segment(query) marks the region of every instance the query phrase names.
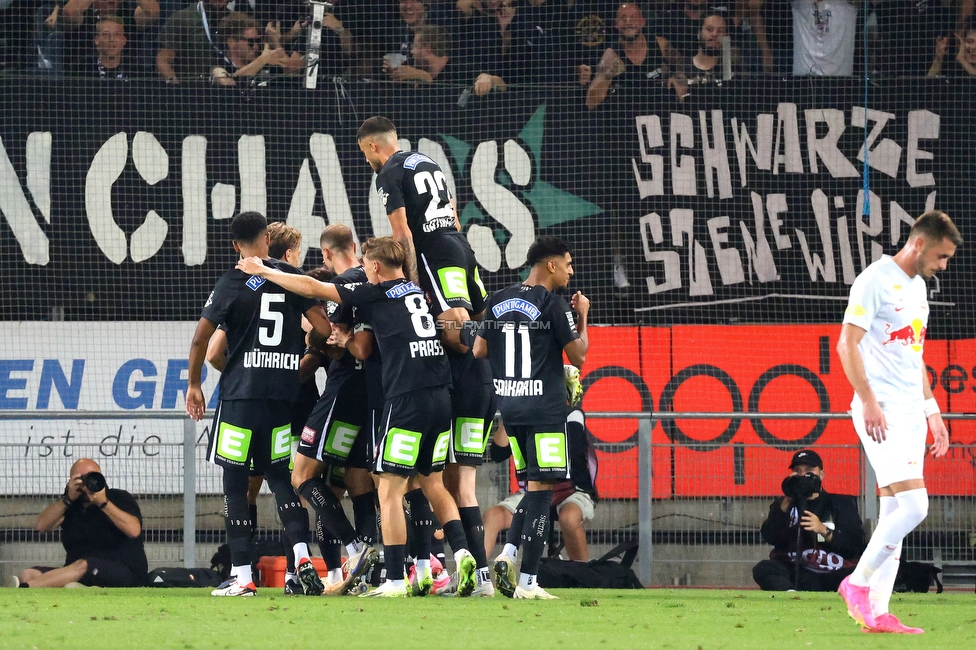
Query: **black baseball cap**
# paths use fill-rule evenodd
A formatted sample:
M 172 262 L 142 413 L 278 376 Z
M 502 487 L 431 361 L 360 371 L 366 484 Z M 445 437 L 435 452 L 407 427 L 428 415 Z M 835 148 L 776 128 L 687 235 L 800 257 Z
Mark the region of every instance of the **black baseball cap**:
M 789 468 L 791 469 L 798 465 L 803 464 L 813 467 L 823 468 L 823 463 L 821 457 L 814 451 L 807 449 L 796 452 L 793 456 Z

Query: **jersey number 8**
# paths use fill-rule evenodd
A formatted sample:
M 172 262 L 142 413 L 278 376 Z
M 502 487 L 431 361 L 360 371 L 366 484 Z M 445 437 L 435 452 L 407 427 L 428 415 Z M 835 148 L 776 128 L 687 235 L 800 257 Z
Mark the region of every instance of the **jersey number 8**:
M 411 321 L 417 335 L 423 338 L 429 338 L 436 335 L 436 327 L 434 318 L 430 313 L 424 297 L 418 294 L 410 294 L 405 299 L 405 304 L 411 315 Z

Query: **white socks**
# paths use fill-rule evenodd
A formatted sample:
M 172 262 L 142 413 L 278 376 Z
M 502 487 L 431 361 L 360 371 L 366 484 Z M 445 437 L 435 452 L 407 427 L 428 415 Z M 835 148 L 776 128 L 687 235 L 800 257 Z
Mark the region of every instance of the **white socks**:
M 896 552 L 905 536 L 920 524 L 926 517 L 928 510 L 927 492 L 924 487 L 899 493 L 895 496 L 896 506 L 893 512 L 887 516 L 881 518 L 855 570 L 850 577 L 850 584 L 864 588 L 870 586 L 871 578 L 884 562 Z
M 513 560 L 515 560 L 517 556 L 518 549 L 514 544 L 506 543 L 503 550 L 503 553 Z
M 309 560 L 310 556 L 307 544 L 305 543 L 298 543 L 293 546 L 293 548 L 295 559 L 295 565 L 296 567 L 304 561 Z
M 233 567 L 236 571 L 236 578 L 238 585 L 245 586 L 253 582 L 251 566 L 250 564 Z
M 881 565 L 869 579 L 870 591 L 869 595 L 872 612 L 876 618 L 888 612 L 889 603 L 899 566 L 902 543 L 899 543 L 894 551 Z M 899 508 L 896 497 L 880 496 L 880 506 L 879 521 L 892 514 Z
M 519 577 L 518 586 L 524 588 L 522 589 L 530 590 L 534 589 L 537 583 L 537 576 L 524 573 L 520 573 Z

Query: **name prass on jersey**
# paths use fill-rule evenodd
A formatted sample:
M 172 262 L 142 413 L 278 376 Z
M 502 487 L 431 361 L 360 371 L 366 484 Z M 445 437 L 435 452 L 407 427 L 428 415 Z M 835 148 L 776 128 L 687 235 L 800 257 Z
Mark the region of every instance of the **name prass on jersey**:
M 432 340 L 418 341 L 413 341 L 409 343 L 411 358 L 422 357 L 426 357 L 443 356 L 445 353 L 440 341 L 436 339 Z

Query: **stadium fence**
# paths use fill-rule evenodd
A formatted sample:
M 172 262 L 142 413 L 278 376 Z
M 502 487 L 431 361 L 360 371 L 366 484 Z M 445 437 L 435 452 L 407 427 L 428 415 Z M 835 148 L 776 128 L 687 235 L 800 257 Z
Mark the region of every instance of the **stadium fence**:
M 36 515 L 62 491 L 70 463 L 85 455 L 98 460 L 111 485 L 136 493 L 142 510 L 150 566 L 204 566 L 223 539 L 222 499 L 219 469 L 205 461 L 206 441 L 193 421 L 172 412 L 0 413 L 0 418 L 26 430 L 48 420 L 62 423 L 67 433 L 59 439 L 0 445 L 0 462 L 6 470 L 0 481 L 0 571 L 11 573 L 32 565 L 58 564 L 64 559 L 57 532 L 41 535 L 32 530 Z M 640 542 L 635 570 L 645 585 L 751 586 L 751 566 L 767 556 L 770 546 L 763 544 L 758 530 L 787 470 L 783 455 L 765 445 L 652 443 L 652 431 L 661 421 L 755 419 L 755 413 L 658 412 L 660 413 L 588 413 L 589 421 L 627 418 L 638 422 L 637 457 L 630 472 L 600 477 L 602 486 L 609 481 L 636 481 L 636 498 L 601 498 L 596 505 L 594 520 L 586 524 L 591 559 L 624 540 Z M 976 498 L 942 482 L 939 464 L 962 459 L 975 466 L 973 445 L 953 445 L 947 459 L 927 459 L 932 499 L 928 520 L 907 539 L 903 559 L 930 562 L 942 567 L 947 585 L 972 585 L 976 559 L 974 527 L 976 520 Z M 878 518 L 874 476 L 858 445 L 817 446 L 825 461 L 825 489 L 856 495 L 868 534 Z M 508 495 L 512 487 L 509 464 L 487 464 L 479 477 L 478 496 L 484 509 Z M 747 472 L 762 472 L 776 489 L 740 496 L 715 489 L 722 479 L 713 470 L 728 461 L 741 486 Z M 258 536 L 275 537 L 280 529 L 270 494 L 259 497 Z M 175 442 L 126 436 L 123 430 L 137 426 L 181 428 L 184 440 Z M 844 413 L 762 413 L 762 420 L 847 419 Z M 88 426 L 106 433 L 100 444 L 71 442 L 70 431 Z M 699 456 L 698 473 L 675 473 L 675 456 L 683 454 Z M 592 440 L 601 460 L 627 451 L 627 446 Z M 976 418 L 974 414 L 946 414 L 952 420 Z M 655 494 L 669 491 L 671 495 L 659 499 Z M 689 492 L 682 484 L 698 486 Z

